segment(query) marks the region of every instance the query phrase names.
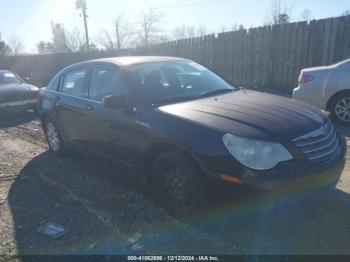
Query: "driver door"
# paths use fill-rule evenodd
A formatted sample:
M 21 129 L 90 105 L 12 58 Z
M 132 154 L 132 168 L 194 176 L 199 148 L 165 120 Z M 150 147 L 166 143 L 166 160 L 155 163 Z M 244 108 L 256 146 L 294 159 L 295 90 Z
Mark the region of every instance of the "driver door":
M 86 113 L 89 119 L 89 132 L 90 136 L 87 145 L 91 150 L 105 158 L 111 159 L 122 167 L 130 169 L 134 168 L 135 164 L 130 161 L 131 147 L 132 142 L 136 134 L 132 131 L 136 124 L 136 114 L 130 114 L 124 109 L 118 109 L 106 108 L 103 103 L 103 98 L 110 95 L 122 95 L 129 96 L 128 89 L 124 83 L 121 76 L 122 74 L 120 70 L 112 66 L 100 66 L 92 68 L 89 90 L 87 109 Z

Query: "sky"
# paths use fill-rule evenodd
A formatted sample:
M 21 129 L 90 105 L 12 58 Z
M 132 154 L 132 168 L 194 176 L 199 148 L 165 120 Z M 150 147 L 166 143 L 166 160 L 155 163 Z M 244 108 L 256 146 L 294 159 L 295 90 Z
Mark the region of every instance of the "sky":
M 141 10 L 146 10 L 151 7 L 161 9 L 164 15 L 162 30 L 170 33 L 175 27 L 183 25 L 194 26 L 205 25 L 209 31 L 217 31 L 224 25 L 228 27 L 234 24 L 242 24 L 247 28 L 263 25 L 271 0 L 87 0 L 88 24 L 91 38 L 93 42 L 103 28 L 110 30 L 114 20 L 118 13 L 123 12 L 131 22 L 137 22 L 137 17 Z M 36 44 L 40 41 L 50 41 L 52 37 L 50 22 L 63 23 L 67 31 L 76 28 L 83 30 L 83 20 L 75 6 L 75 0 L 0 0 L 0 33 L 5 41 L 15 35 L 23 39 L 27 52 L 36 52 Z M 350 10 L 350 0 L 285 0 L 288 6 L 292 7 L 292 20 L 301 20 L 301 14 L 306 8 L 311 11 L 312 18 L 317 19 L 338 16 L 346 10 Z

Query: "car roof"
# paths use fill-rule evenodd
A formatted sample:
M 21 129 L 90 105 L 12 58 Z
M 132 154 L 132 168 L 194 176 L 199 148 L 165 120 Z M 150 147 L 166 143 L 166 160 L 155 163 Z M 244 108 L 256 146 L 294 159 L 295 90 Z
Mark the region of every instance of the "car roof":
M 138 64 L 149 63 L 157 62 L 174 61 L 186 61 L 187 59 L 175 57 L 159 56 L 127 56 L 123 57 L 112 57 L 99 59 L 91 60 L 81 63 L 83 64 L 87 63 L 102 62 L 111 63 L 115 64 L 119 66 L 129 66 Z
M 350 63 L 350 59 L 346 59 L 346 60 L 341 61 L 333 65 L 335 66 L 339 66 Z

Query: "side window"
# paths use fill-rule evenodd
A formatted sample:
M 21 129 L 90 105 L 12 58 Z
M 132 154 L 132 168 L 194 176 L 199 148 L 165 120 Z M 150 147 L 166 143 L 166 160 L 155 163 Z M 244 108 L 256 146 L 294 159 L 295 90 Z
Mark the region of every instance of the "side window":
M 73 71 L 68 73 L 63 77 L 61 87 L 61 92 L 65 94 L 74 95 L 72 96 L 82 97 L 83 95 L 84 90 L 84 86 L 87 74 L 87 70 L 76 70 L 78 71 Z
M 59 83 L 60 79 L 59 77 L 56 77 L 49 83 L 47 88 L 50 90 L 55 91 L 57 91 L 59 87 Z
M 109 95 L 124 94 L 126 93 L 125 83 L 122 81 L 120 71 L 112 68 L 93 68 L 91 79 L 89 91 L 89 98 L 96 101 L 101 102 L 103 101 L 103 98 Z

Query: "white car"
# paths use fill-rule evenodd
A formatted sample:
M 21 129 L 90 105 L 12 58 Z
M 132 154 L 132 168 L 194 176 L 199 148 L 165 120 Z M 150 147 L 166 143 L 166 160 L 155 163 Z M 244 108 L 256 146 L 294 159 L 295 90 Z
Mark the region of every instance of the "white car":
M 323 110 L 329 111 L 333 119 L 343 124 L 350 125 L 350 59 L 338 63 L 330 66 L 302 69 L 299 79 L 299 86 L 294 90 L 293 95 L 294 99 L 309 103 L 318 107 Z

